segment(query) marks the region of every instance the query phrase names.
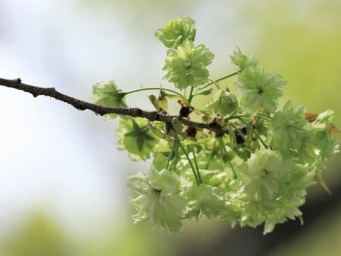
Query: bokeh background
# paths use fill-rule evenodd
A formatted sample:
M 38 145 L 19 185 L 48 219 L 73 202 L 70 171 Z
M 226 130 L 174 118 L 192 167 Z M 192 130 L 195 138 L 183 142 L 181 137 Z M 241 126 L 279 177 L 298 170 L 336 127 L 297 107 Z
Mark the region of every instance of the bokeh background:
M 341 154 L 331 162 L 324 176 L 333 194 L 331 198 L 319 185 L 309 189 L 307 203 L 302 209 L 306 224 L 301 227 L 298 220 L 277 226 L 273 233 L 263 236 L 262 229 L 240 228 L 231 229 L 228 223 L 213 223 L 205 220 L 186 222 L 181 234 L 167 234 L 150 230 L 148 223 L 134 226 L 130 218 L 131 209 L 128 203 L 129 192 L 126 187 L 126 176 L 148 170 L 148 163 L 132 163 L 126 153 L 115 149 L 115 122 L 108 122 L 88 111 L 80 112 L 58 101 L 45 97 L 34 98 L 29 94 L 0 86 L 0 256 L 62 256 L 161 255 L 165 256 L 182 255 L 341 255 L 341 221 Z M 92 84 L 113 78 L 124 91 L 141 86 L 158 86 L 162 83 L 165 48 L 152 34 L 168 20 L 189 15 L 196 21 L 197 34 L 196 42 L 205 44 L 216 56 L 210 68 L 212 78 L 218 78 L 235 71 L 228 56 L 239 46 L 246 54 L 253 54 L 265 68 L 280 74 L 288 81 L 281 104 L 290 98 L 297 104 L 304 104 L 312 113 L 332 109 L 336 112 L 335 124 L 341 128 L 341 0 L 282 1 L 189 0 L 129 0 L 125 1 L 109 0 L 0 0 L 0 77 L 11 79 L 20 77 L 25 83 L 46 87 L 53 87 L 66 94 L 90 102 Z M 147 109 L 153 109 L 146 97 L 131 95 L 127 103 Z M 232 87 L 235 80 L 231 79 L 225 84 Z

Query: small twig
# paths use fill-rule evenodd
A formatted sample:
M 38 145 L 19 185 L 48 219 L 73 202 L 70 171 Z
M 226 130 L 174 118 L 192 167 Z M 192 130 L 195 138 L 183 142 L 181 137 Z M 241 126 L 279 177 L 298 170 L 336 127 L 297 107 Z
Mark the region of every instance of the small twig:
M 146 118 L 151 121 L 159 121 L 167 123 L 170 123 L 174 117 L 177 117 L 182 124 L 192 127 L 209 130 L 219 134 L 223 134 L 224 132 L 221 126 L 215 123 L 204 123 L 194 122 L 184 118 L 172 115 L 167 115 L 160 113 L 156 111 L 145 111 L 139 108 L 120 108 L 106 107 L 97 105 L 74 98 L 59 92 L 54 88 L 46 88 L 34 86 L 23 83 L 20 78 L 11 80 L 0 78 L 0 86 L 3 86 L 23 91 L 31 94 L 35 97 L 41 96 L 47 96 L 66 103 L 71 105 L 78 110 L 89 110 L 93 112 L 98 115 L 112 114 L 112 113 L 125 116 L 138 117 Z

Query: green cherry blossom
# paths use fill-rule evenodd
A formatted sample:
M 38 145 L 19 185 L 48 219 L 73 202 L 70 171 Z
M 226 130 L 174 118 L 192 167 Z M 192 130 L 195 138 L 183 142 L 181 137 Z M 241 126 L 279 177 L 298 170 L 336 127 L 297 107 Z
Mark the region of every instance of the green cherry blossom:
M 249 197 L 256 201 L 266 200 L 273 199 L 277 194 L 281 185 L 286 182 L 290 179 L 290 171 L 292 167 L 292 163 L 291 160 L 283 160 L 282 156 L 277 152 L 270 150 L 262 149 L 255 152 L 257 153 L 252 154 L 250 158 L 239 166 L 239 169 L 243 183 L 245 187 L 245 193 L 249 195 Z
M 131 199 L 130 202 L 137 211 L 132 217 L 135 222 L 136 223 L 149 220 L 153 229 L 157 230 L 161 230 L 169 232 L 174 231 L 179 231 L 182 224 L 182 219 L 184 215 L 186 206 L 186 201 L 180 195 L 180 183 L 177 175 L 164 169 L 159 172 L 152 168 L 151 169 L 148 175 L 140 173 L 128 178 L 128 186 L 140 195 L 134 199 Z
M 312 133 L 310 133 L 311 127 L 310 123 L 304 118 L 305 108 L 300 105 L 293 106 L 292 102 L 288 101 L 284 106 L 283 111 L 279 111 L 275 113 L 269 125 L 269 129 L 268 134 L 275 149 L 279 150 L 282 154 L 287 155 L 290 150 L 298 150 L 302 152 L 306 152 L 308 144 L 312 145 L 309 139 L 312 135 Z
M 168 50 L 167 56 L 165 62 L 164 69 L 168 72 L 164 78 L 168 80 L 168 82 L 174 83 L 175 87 L 180 89 L 184 89 L 190 86 L 196 86 L 204 84 L 208 81 L 209 73 L 205 67 L 211 63 L 214 56 L 204 45 L 195 46 L 192 41 L 186 40 L 183 44 L 176 49 L 172 49 Z
M 201 214 L 205 215 L 209 219 L 214 219 L 218 217 L 225 206 L 224 196 L 223 191 L 221 188 L 203 184 L 200 184 L 200 186 L 191 187 L 186 191 L 185 196 L 188 201 L 188 208 L 186 216 L 188 218 L 194 218 L 198 219 Z
M 190 19 L 192 18 L 184 17 L 186 18 L 181 18 L 173 20 L 168 21 L 165 27 L 162 28 L 156 31 L 155 36 L 168 48 L 176 48 L 181 45 L 183 44 L 183 43 L 186 39 L 192 41 L 194 41 L 196 33 L 195 24 L 194 20 Z
M 272 113 L 276 110 L 278 102 L 278 98 L 282 96 L 283 94 L 281 87 L 286 84 L 286 81 L 282 79 L 282 77 L 276 74 L 271 71 L 266 71 L 262 68 L 260 69 L 254 66 L 250 66 L 245 69 L 239 74 L 237 83 L 235 81 L 236 92 L 242 96 L 241 102 L 241 106 L 244 110 L 252 113 L 257 111 L 260 109 L 264 109 Z

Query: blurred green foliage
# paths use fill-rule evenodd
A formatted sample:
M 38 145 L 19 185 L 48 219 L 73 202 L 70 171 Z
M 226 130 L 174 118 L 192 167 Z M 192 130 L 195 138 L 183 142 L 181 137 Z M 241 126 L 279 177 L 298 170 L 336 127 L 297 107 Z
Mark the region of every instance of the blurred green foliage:
M 89 239 L 84 236 L 80 233 L 78 237 L 73 237 L 66 233 L 64 229 L 57 224 L 56 220 L 45 214 L 40 212 L 36 212 L 28 217 L 17 229 L 12 230 L 11 234 L 1 243 L 0 252 L 0 256 L 78 256 L 114 256 L 112 255 L 132 256 L 136 255 L 145 256 L 160 255 L 161 251 L 165 250 L 171 253 L 172 251 L 168 244 L 161 246 L 151 246 L 153 237 L 148 225 L 139 227 L 133 226 L 130 222 L 125 225 L 124 229 L 118 228 L 122 225 L 112 224 L 108 219 L 106 228 L 105 235 L 94 236 Z M 173 255 L 171 254 L 163 254 L 166 255 Z
M 285 87 L 285 96 L 292 98 L 295 103 L 300 103 L 307 106 L 309 112 L 320 112 L 328 108 L 335 110 L 335 121 L 336 125 L 341 126 L 341 103 L 340 101 L 341 91 L 340 87 L 341 83 L 340 61 L 341 57 L 341 32 L 340 28 L 341 20 L 341 1 L 319 1 L 311 6 L 307 4 L 303 6 L 293 1 L 284 2 L 274 1 L 266 1 L 270 4 L 267 8 L 268 12 L 263 12 L 262 21 L 263 26 L 259 36 L 262 43 L 254 54 L 256 55 L 262 64 L 280 74 L 289 82 Z
M 54 223 L 46 216 L 40 213 L 36 213 L 30 217 L 26 223 L 12 234 L 3 245 L 0 255 L 7 256 L 65 256 L 70 255 L 70 244 L 66 237 L 58 226 Z

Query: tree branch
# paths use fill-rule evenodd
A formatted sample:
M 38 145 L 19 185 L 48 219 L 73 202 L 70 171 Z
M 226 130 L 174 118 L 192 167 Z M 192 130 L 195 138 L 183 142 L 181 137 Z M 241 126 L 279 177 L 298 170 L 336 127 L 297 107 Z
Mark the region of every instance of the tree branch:
M 42 95 L 47 96 L 66 103 L 71 105 L 78 110 L 89 110 L 95 113 L 96 115 L 115 114 L 134 117 L 140 117 L 148 119 L 150 121 L 159 121 L 167 123 L 170 123 L 174 117 L 178 118 L 181 123 L 188 126 L 197 128 L 202 129 L 206 129 L 214 132 L 220 135 L 226 133 L 222 128 L 224 128 L 215 122 L 205 123 L 194 122 L 179 116 L 167 115 L 160 113 L 156 111 L 144 111 L 139 108 L 118 108 L 106 107 L 97 105 L 74 98 L 59 92 L 54 88 L 47 88 L 39 87 L 22 83 L 21 78 L 11 80 L 0 78 L 0 86 L 3 86 L 23 91 L 32 94 L 34 98 Z

